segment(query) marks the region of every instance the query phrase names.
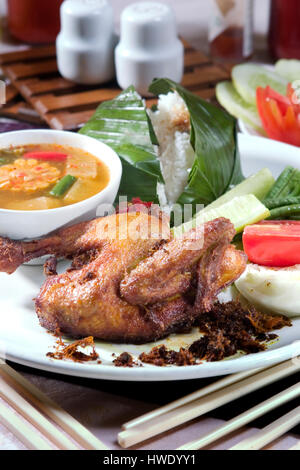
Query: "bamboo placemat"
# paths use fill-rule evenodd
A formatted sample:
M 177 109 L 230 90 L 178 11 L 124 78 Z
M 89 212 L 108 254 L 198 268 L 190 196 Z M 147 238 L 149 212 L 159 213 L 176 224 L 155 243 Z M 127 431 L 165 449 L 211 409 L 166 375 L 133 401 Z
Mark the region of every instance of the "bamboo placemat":
M 92 115 L 99 103 L 113 98 L 121 92 L 115 81 L 102 86 L 80 86 L 61 77 L 57 69 L 56 54 L 54 46 L 32 48 L 24 51 L 9 53 L 0 55 L 0 64 L 4 74 L 12 83 L 10 93 L 13 94 L 13 88 L 19 92 L 28 105 L 37 111 L 41 119 L 54 129 L 60 129 L 75 130 L 85 123 Z M 218 82 L 229 78 L 230 72 L 220 65 L 215 63 L 201 51 L 197 51 L 183 40 L 185 48 L 185 71 L 182 84 L 195 93 L 205 99 L 215 99 L 215 86 Z M 149 105 L 153 103 L 153 100 L 147 100 Z

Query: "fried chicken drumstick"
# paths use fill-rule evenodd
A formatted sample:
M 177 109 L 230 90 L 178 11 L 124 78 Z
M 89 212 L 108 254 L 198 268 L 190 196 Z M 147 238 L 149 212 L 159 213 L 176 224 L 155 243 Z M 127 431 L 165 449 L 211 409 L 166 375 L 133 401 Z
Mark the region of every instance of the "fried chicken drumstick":
M 76 337 L 89 336 L 115 342 L 144 343 L 158 339 L 191 326 L 201 313 L 209 310 L 221 290 L 235 281 L 243 272 L 246 266 L 246 256 L 229 244 L 236 233 L 230 221 L 222 218 L 209 222 L 186 233 L 180 238 L 165 240 L 164 231 L 169 228 L 161 219 L 144 213 L 130 214 L 119 214 L 97 219 L 60 230 L 45 238 L 31 242 L 18 242 L 0 237 L 0 271 L 12 273 L 23 263 L 46 254 L 55 256 L 46 265 L 46 270 L 49 275 L 35 301 L 36 311 L 42 326 L 52 331 L 57 330 Z M 57 256 L 73 259 L 72 267 L 65 273 L 57 275 L 55 268 Z

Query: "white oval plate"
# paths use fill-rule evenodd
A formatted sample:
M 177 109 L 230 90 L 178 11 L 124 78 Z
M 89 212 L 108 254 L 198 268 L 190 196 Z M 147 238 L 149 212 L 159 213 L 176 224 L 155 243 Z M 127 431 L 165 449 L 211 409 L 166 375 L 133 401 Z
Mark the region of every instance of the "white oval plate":
M 146 364 L 142 367 L 130 368 L 117 368 L 112 363 L 112 353 L 119 354 L 126 351 L 137 357 L 141 352 L 150 350 L 155 343 L 140 346 L 108 344 L 97 340 L 96 347 L 103 364 L 87 363 L 82 364 L 64 361 L 57 361 L 46 357 L 47 352 L 53 351 L 56 339 L 39 325 L 34 309 L 33 300 L 42 284 L 44 278 L 41 267 L 35 266 L 23 266 L 13 276 L 0 273 L 0 304 L 1 318 L 0 345 L 0 355 L 12 361 L 25 365 L 58 373 L 91 378 L 130 381 L 160 381 L 193 379 L 228 374 L 253 368 L 265 367 L 300 355 L 300 318 L 293 320 L 293 326 L 279 331 L 279 341 L 271 345 L 268 350 L 260 353 L 231 358 L 223 361 L 183 367 L 171 366 L 161 368 Z M 300 149 L 260 137 L 252 137 L 239 134 L 239 140 L 243 169 L 245 176 L 251 174 L 264 167 L 269 167 L 276 177 L 286 165 L 292 165 L 300 168 Z M 173 335 L 155 344 L 165 344 L 170 348 L 187 345 L 200 336 L 196 329 L 193 333 L 182 335 Z
M 240 130 L 242 134 L 254 136 L 259 136 L 263 137 L 263 134 L 251 126 L 245 123 L 243 120 L 239 119 L 238 120 L 239 130 Z

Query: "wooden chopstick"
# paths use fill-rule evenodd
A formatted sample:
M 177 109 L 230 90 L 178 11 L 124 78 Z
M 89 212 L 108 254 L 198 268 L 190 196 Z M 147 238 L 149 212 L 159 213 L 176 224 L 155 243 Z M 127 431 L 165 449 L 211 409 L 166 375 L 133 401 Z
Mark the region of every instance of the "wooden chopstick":
M 54 450 L 47 442 L 44 438 L 39 436 L 26 422 L 24 422 L 17 416 L 4 404 L 0 403 L 0 422 L 21 442 L 30 450 Z
M 120 432 L 118 436 L 118 441 L 121 447 L 126 448 L 169 430 L 221 406 L 253 391 L 291 375 L 300 370 L 300 362 L 290 360 L 262 371 L 220 390 L 189 403 L 185 404 L 151 420 Z
M 28 400 L 36 407 L 57 424 L 73 439 L 81 445 L 84 449 L 93 450 L 108 450 L 108 447 L 103 443 L 79 422 L 59 406 L 25 378 L 5 363 L 0 365 L 0 375 L 17 391 Z
M 288 450 L 296 450 L 294 451 L 299 450 L 300 450 L 300 440 L 298 443 Z
M 230 449 L 228 450 L 257 450 L 261 449 L 300 423 L 300 405 L 298 407 L 264 428 L 255 434 L 255 435 L 244 440 Z
M 5 401 L 21 415 L 34 426 L 49 440 L 56 445 L 59 449 L 66 450 L 77 450 L 78 448 L 74 443 L 51 423 L 15 390 L 0 376 L 0 396 Z
M 178 450 L 194 450 L 202 448 L 249 423 L 261 416 L 282 405 L 287 402 L 292 400 L 300 396 L 300 383 L 299 383 L 283 391 L 260 404 L 250 409 L 220 426 L 208 434 L 198 439 L 179 447 Z
M 151 420 L 188 403 L 192 402 L 209 394 L 226 387 L 227 386 L 240 381 L 259 372 L 262 369 L 256 369 L 235 374 L 229 375 L 197 391 L 190 394 L 171 403 L 147 413 L 122 425 L 122 429 L 129 429 L 134 427 L 140 424 L 145 423 Z

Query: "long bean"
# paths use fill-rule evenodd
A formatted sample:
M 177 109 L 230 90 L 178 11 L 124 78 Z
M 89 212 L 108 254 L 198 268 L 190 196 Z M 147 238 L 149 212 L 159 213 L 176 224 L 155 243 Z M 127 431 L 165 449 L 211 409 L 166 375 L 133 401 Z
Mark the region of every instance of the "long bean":
M 277 208 L 291 205 L 295 205 L 300 204 L 300 197 L 295 197 L 291 196 L 289 197 L 288 197 L 280 199 L 265 199 L 264 201 L 264 205 L 270 210 Z
M 59 181 L 58 182 L 50 192 L 50 196 L 51 195 L 55 197 L 62 197 L 75 182 L 77 178 L 71 175 L 66 175 Z
M 288 165 L 283 171 L 270 191 L 266 198 L 267 200 L 279 198 L 284 198 L 292 196 L 300 196 L 300 171 Z
M 291 205 L 279 207 L 274 209 L 270 211 L 270 215 L 269 219 L 276 219 L 281 218 L 286 219 L 284 218 L 289 218 L 294 215 L 300 215 L 300 204 L 293 204 L 295 205 Z

